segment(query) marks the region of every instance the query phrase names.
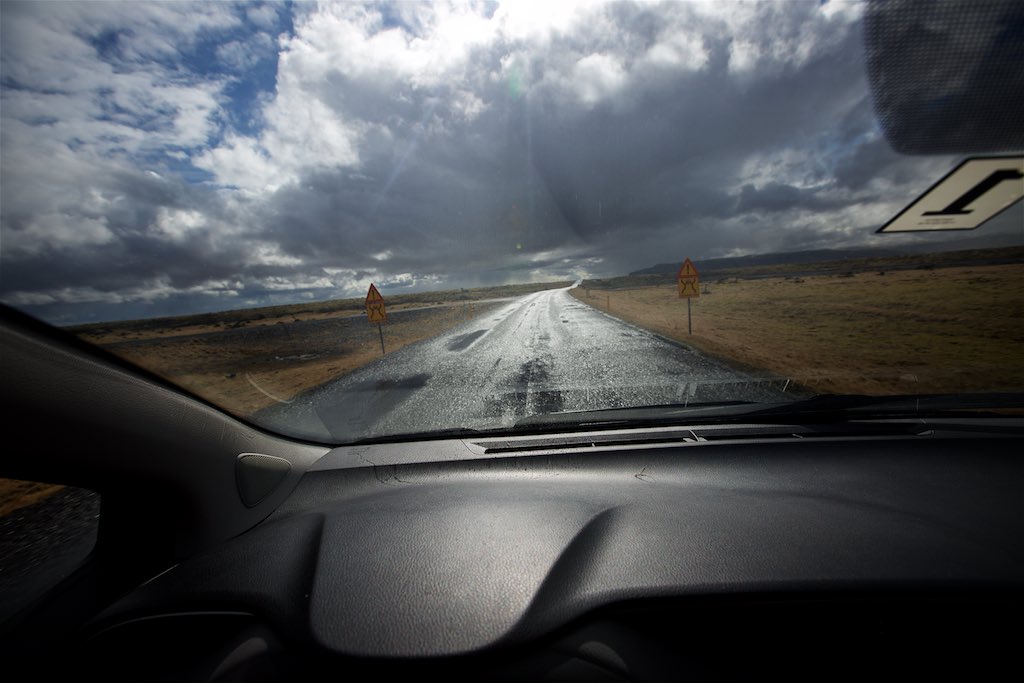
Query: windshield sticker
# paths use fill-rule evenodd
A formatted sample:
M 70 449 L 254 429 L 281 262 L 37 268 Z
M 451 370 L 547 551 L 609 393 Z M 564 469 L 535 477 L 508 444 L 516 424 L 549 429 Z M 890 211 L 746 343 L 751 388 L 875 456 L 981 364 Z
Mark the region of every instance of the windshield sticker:
M 948 230 L 973 230 L 1024 197 L 1024 157 L 987 157 L 967 159 L 876 232 L 882 233 Z

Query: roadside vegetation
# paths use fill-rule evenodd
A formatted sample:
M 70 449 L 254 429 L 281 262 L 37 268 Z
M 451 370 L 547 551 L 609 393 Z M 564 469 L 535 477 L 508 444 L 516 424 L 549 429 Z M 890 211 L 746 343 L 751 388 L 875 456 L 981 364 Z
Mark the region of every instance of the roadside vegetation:
M 242 418 L 277 402 L 290 400 L 297 395 L 382 358 L 379 326 L 367 322 L 362 297 L 313 303 L 229 311 L 220 313 L 68 327 L 68 331 L 168 380 Z M 546 289 L 569 286 L 569 281 L 387 296 L 385 291 L 388 319 L 382 330 L 387 354 L 442 333 L 503 303 L 504 299 Z
M 1021 391 L 1024 380 L 1024 263 L 937 267 L 928 260 L 915 269 L 855 271 L 851 268 L 820 274 L 748 278 L 734 277 L 702 278 L 702 295 L 692 300 L 692 334 L 688 333 L 686 300 L 677 298 L 675 284 L 630 286 L 624 278 L 613 288 L 602 282 L 585 282 L 571 293 L 581 301 L 624 320 L 740 366 L 766 370 L 814 392 L 881 394 L 943 393 L 1001 390 Z
M 232 329 L 364 315 L 364 297 L 232 310 L 200 314 L 126 321 L 90 323 L 63 328 L 91 342 L 102 345 L 153 338 L 203 334 Z M 542 290 L 569 286 L 570 282 L 558 282 L 522 284 L 392 295 L 384 291 L 388 312 L 441 306 L 445 307 L 523 295 Z

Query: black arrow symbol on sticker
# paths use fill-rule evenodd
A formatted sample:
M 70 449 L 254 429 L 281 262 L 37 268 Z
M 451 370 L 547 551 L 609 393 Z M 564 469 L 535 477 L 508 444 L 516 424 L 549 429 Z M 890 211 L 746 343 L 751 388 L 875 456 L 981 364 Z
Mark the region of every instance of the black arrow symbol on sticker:
M 1001 169 L 992 173 L 958 198 L 941 210 L 923 212 L 922 216 L 936 216 L 963 215 L 969 214 L 974 211 L 965 208 L 1001 183 L 1008 180 L 1016 180 L 1024 178 L 1024 174 L 1015 169 Z

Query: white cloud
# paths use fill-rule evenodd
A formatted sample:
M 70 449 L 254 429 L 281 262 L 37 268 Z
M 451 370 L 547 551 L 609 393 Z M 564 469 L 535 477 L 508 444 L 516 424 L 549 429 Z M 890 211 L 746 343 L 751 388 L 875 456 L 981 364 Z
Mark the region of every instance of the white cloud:
M 116 291 L 102 291 L 92 287 L 66 287 L 30 292 L 15 291 L 4 298 L 15 305 L 38 305 L 38 303 L 93 304 L 120 304 L 141 301 L 149 302 L 167 298 L 180 292 L 169 285 L 165 277 L 136 286 Z
M 860 19 L 863 15 L 866 3 L 866 0 L 828 0 L 819 6 L 819 10 L 824 17 L 828 19 L 838 18 L 845 22 L 852 22 Z
M 823 4 L 807 2 L 758 3 L 750 2 L 697 3 L 693 6 L 701 15 L 722 22 L 724 26 L 723 34 L 731 37 L 729 69 L 733 75 L 744 76 L 757 72 L 761 76 L 802 67 L 816 54 L 834 48 L 862 13 L 863 3 L 834 0 Z
M 243 40 L 235 40 L 219 45 L 216 49 L 217 58 L 223 63 L 236 70 L 240 71 L 253 66 L 271 50 L 275 48 L 274 39 L 266 33 L 261 32 L 247 37 Z
M 707 66 L 709 55 L 701 36 L 683 31 L 666 31 L 661 40 L 648 49 L 643 59 L 650 64 L 657 67 L 672 68 L 677 68 L 689 71 L 695 71 Z
M 582 0 L 568 0 L 561 2 L 550 2 L 543 0 L 502 1 L 494 14 L 494 21 L 501 27 L 502 33 L 514 40 L 529 41 L 542 46 L 547 44 L 553 37 L 571 32 L 577 26 L 584 23 L 590 14 L 598 9 L 599 3 Z
M 255 24 L 265 29 L 270 29 L 275 26 L 277 19 L 277 11 L 273 4 L 267 4 L 251 6 L 246 9 L 246 15 L 249 20 Z
M 302 264 L 301 259 L 285 254 L 277 243 L 264 242 L 255 245 L 252 250 L 252 256 L 254 263 L 262 265 L 279 266 L 297 266 Z
M 3 63 L 5 78 L 19 87 L 2 91 L 4 128 L 16 125 L 14 121 L 28 123 L 51 122 L 45 131 L 24 130 L 25 135 L 8 137 L 5 155 L 15 148 L 34 145 L 32 138 L 43 137 L 102 155 L 137 154 L 170 146 L 193 147 L 204 144 L 216 129 L 214 118 L 220 107 L 218 97 L 224 81 L 186 78 L 171 64 L 148 61 L 148 57 L 178 55 L 178 48 L 166 42 L 173 39 L 179 47 L 190 40 L 193 32 L 232 24 L 231 17 L 219 8 L 203 8 L 193 13 L 175 3 L 155 4 L 112 15 L 101 3 L 45 3 L 11 13 L 5 6 L 3 40 Z M 112 44 L 104 48 L 104 39 Z
M 238 297 L 244 286 L 243 282 L 228 280 L 208 280 L 196 285 L 187 288 L 183 291 L 189 294 L 199 294 L 204 296 L 217 297 Z
M 446 78 L 459 75 L 473 47 L 491 42 L 495 35 L 495 23 L 480 14 L 470 5 L 455 5 L 416 3 L 397 3 L 388 7 L 406 21 L 401 25 L 388 25 L 381 11 L 350 3 L 333 3 L 320 6 L 297 19 L 294 34 L 283 46 L 291 67 L 311 82 L 317 82 L 332 73 L 344 74 L 348 78 L 384 87 L 396 82 L 406 82 L 416 87 L 438 86 Z
M 209 149 L 193 157 L 193 163 L 198 167 L 210 171 L 221 184 L 254 192 L 271 191 L 292 178 L 287 172 L 274 162 L 267 151 L 251 138 L 232 134 L 226 137 L 219 147 Z
M 400 287 L 407 286 L 415 283 L 416 279 L 412 273 L 404 272 L 406 273 L 399 273 L 388 276 L 387 278 L 381 281 L 380 286 L 385 287 L 391 286 Z
M 322 277 L 317 277 L 298 275 L 299 276 L 279 277 L 276 276 L 264 278 L 258 281 L 259 287 L 271 291 L 286 291 L 312 289 L 321 289 L 334 287 L 334 282 L 330 279 Z
M 582 102 L 590 106 L 615 94 L 622 88 L 626 81 L 626 73 L 621 64 L 613 57 L 602 54 L 591 54 L 577 61 L 572 72 L 572 83 L 577 95 Z
M 114 234 L 110 231 L 103 218 L 80 218 L 73 222 L 68 220 L 66 215 L 55 212 L 34 215 L 32 222 L 21 230 L 7 231 L 4 236 L 3 249 L 20 254 L 38 254 L 53 246 L 58 246 L 63 249 L 73 249 L 91 245 L 105 244 L 114 240 Z
M 172 240 L 188 239 L 190 235 L 200 230 L 206 226 L 206 218 L 202 213 L 196 210 L 190 210 L 170 209 L 166 207 L 159 207 L 157 211 L 156 227 L 160 235 Z
M 471 122 L 487 109 L 488 105 L 479 97 L 468 90 L 459 90 L 452 96 L 451 103 L 455 110 L 465 122 Z
M 303 171 L 321 168 L 338 168 L 354 165 L 358 160 L 356 145 L 362 126 L 357 122 L 348 123 L 322 101 L 308 96 L 285 79 L 279 88 L 277 96 L 264 112 L 267 125 L 258 138 L 229 134 L 220 145 L 193 157 L 193 164 L 214 174 L 218 183 L 253 193 L 273 191 L 285 184 L 295 182 Z
M 474 52 L 500 45 L 528 60 L 561 34 L 588 18 L 602 17 L 601 29 L 613 34 L 615 29 L 602 5 L 577 4 L 504 3 L 488 17 L 480 5 L 461 3 L 398 3 L 376 8 L 344 2 L 298 6 L 292 35 L 281 39 L 276 93 L 261 113 L 267 127 L 256 137 L 226 136 L 221 145 L 196 157 L 195 164 L 213 173 L 219 183 L 256 192 L 270 191 L 297 180 L 307 170 L 360 166 L 360 150 L 370 130 L 378 134 L 378 143 L 390 138 L 401 145 L 396 128 L 412 127 L 414 120 L 387 118 L 384 109 L 415 100 L 418 93 L 432 92 L 464 123 L 474 121 L 493 105 L 479 89 L 482 66 L 474 61 Z M 555 75 L 561 85 L 567 84 L 582 102 L 590 106 L 621 91 L 629 76 L 619 58 L 611 54 L 591 54 L 566 62 L 566 71 Z M 704 59 L 701 47 L 678 41 L 670 44 L 676 59 L 694 65 Z M 446 132 L 435 118 L 422 122 L 430 133 Z M 503 59 L 504 71 L 512 62 Z M 418 109 L 409 118 L 423 115 Z

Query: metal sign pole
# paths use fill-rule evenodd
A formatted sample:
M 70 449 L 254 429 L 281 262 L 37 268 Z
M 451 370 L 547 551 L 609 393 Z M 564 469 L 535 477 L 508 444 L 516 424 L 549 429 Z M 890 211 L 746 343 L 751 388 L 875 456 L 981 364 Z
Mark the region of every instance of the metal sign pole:
M 380 336 L 380 340 L 382 352 L 382 355 L 386 355 L 384 341 L 383 337 L 382 326 L 379 322 L 378 324 L 378 328 Z
M 677 273 L 677 279 L 678 297 L 687 299 L 688 334 L 692 336 L 692 307 L 691 298 L 700 296 L 699 281 L 699 273 L 689 258 L 687 257 Z

